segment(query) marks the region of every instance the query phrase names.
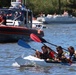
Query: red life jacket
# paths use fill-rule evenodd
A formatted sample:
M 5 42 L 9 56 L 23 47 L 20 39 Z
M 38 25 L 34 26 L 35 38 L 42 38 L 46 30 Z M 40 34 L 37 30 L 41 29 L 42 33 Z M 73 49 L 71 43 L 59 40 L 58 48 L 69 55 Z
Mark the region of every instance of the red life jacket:
M 54 52 L 51 51 L 49 54 L 49 55 L 52 59 L 56 56 L 54 56 Z
M 0 21 L 1 23 L 3 19 L 1 18 L 3 17 L 0 17 Z

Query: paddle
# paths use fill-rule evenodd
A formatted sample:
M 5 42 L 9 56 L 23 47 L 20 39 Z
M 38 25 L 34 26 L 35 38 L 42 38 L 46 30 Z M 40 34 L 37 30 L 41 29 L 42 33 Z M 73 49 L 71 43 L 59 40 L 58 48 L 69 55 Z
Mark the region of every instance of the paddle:
M 24 41 L 20 39 L 19 41 L 18 39 L 18 45 L 19 45 L 25 48 L 30 48 L 35 51 L 37 50 L 33 48 L 31 48 L 31 46 L 26 43 L 24 42 L 26 41 Z
M 30 36 L 30 38 L 36 42 L 45 43 L 47 43 L 56 47 L 58 46 L 56 45 L 51 43 L 46 41 L 46 40 L 41 37 L 38 36 L 33 33 L 31 33 Z M 62 48 L 67 51 L 69 50 Z

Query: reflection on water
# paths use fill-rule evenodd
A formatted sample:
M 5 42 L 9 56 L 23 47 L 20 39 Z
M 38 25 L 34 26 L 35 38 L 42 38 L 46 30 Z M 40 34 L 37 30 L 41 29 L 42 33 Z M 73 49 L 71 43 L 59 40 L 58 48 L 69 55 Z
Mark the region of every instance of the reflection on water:
M 32 55 L 36 52 L 30 49 L 27 49 L 20 46 L 16 43 L 7 43 L 5 44 L 0 44 L 0 75 L 69 75 L 73 74 L 71 75 L 76 75 L 76 64 L 71 65 L 73 66 L 62 65 L 58 65 L 54 64 L 55 65 L 50 65 L 50 67 L 33 66 L 29 66 L 28 68 L 28 66 L 24 67 L 13 67 L 12 64 L 13 63 L 15 62 L 15 58 L 19 57 L 17 56 L 23 56 Z M 43 38 L 49 42 L 54 44 L 56 45 L 60 45 L 64 48 L 67 49 L 67 47 L 71 45 L 75 47 L 76 50 L 76 41 L 75 43 L 76 39 L 76 24 L 70 25 L 72 24 L 65 25 L 67 24 L 63 25 L 65 24 L 61 25 L 47 25 L 48 27 L 44 29 L 43 28 L 45 36 Z M 35 41 L 31 41 L 27 43 L 31 46 L 31 47 L 39 50 L 40 52 L 41 50 L 42 43 L 34 42 Z M 56 47 L 55 47 L 51 45 L 46 43 L 48 46 L 55 50 L 56 50 Z
M 38 66 L 34 66 L 32 67 L 20 67 L 17 69 L 21 71 L 28 70 L 34 72 L 42 72 L 49 73 L 49 69 L 50 71 L 51 67 L 42 67 Z

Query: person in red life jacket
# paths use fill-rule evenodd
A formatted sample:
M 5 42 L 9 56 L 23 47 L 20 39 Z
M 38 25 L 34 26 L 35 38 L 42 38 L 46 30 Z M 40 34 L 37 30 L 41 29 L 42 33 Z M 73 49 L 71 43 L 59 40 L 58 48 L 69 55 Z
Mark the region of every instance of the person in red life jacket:
M 41 47 L 42 51 L 43 52 L 36 51 L 36 57 L 40 58 L 41 59 L 46 59 L 44 60 L 48 61 L 48 59 L 54 59 L 54 53 L 52 49 L 45 45 Z
M 42 48 L 41 46 L 42 52 L 36 51 L 36 56 L 41 59 L 47 59 L 49 57 L 48 52 L 46 48 L 46 46 L 42 46 Z
M 49 58 L 52 59 L 56 58 L 55 57 L 56 52 L 49 47 L 47 46 L 46 48 L 49 54 Z

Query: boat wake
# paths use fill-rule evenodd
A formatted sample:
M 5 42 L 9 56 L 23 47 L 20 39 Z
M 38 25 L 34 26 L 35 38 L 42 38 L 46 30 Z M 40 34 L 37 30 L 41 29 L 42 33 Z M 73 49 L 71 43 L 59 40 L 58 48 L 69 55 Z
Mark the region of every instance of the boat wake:
M 34 67 L 36 66 L 30 63 L 30 64 L 25 63 L 27 64 L 24 65 L 20 65 L 16 62 L 15 62 L 11 65 L 14 67 Z
M 15 59 L 16 62 L 13 63 L 12 66 L 17 67 L 32 67 L 36 66 L 36 63 L 34 62 L 29 61 L 31 60 L 23 59 L 21 56 Z
M 16 62 L 15 62 L 11 65 L 14 67 L 20 67 L 20 65 Z

